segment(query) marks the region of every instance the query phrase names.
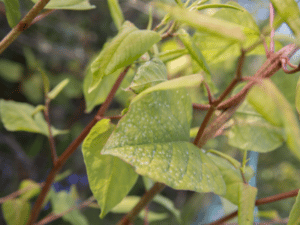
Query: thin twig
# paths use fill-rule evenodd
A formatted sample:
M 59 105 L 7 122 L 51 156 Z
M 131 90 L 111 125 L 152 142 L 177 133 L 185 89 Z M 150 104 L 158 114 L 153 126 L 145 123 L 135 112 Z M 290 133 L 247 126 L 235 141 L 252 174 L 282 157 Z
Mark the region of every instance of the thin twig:
M 53 165 L 54 166 L 57 160 L 57 155 L 56 151 L 55 142 L 52 132 L 50 119 L 49 114 L 50 99 L 47 97 L 46 97 L 44 113 L 44 115 L 47 125 L 49 134 L 48 138 L 50 147 L 52 163 Z
M 208 85 L 206 82 L 203 82 L 204 85 L 206 89 L 208 97 L 209 103 L 211 105 L 212 105 L 214 100 L 212 94 Z
M 47 10 L 36 17 L 34 19 L 30 24 L 29 27 L 36 23 L 37 22 L 41 20 L 47 16 L 51 14 L 57 10 L 52 9 L 51 10 Z
M 27 14 L 3 39 L 0 43 L 0 54 L 18 37 L 21 33 L 29 27 L 31 23 L 46 5 L 50 0 L 39 0 Z
M 299 191 L 299 189 L 298 189 L 275 195 L 259 199 L 255 201 L 255 205 L 257 206 L 262 205 L 269 203 L 270 203 L 297 196 Z M 222 224 L 227 221 L 237 216 L 238 215 L 238 211 L 235 211 L 211 223 L 205 225 L 218 225 Z
M 101 106 L 97 114 L 93 119 L 84 129 L 81 133 L 69 146 L 57 160 L 56 163 L 48 175 L 43 188 L 35 203 L 31 212 L 30 218 L 27 224 L 30 225 L 34 224 L 38 217 L 41 210 L 42 205 L 46 196 L 50 189 L 55 177 L 58 172 L 73 153 L 83 141 L 89 133 L 92 128 L 104 114 L 108 108 L 114 96 L 126 74 L 130 66 L 128 66 L 119 76 L 105 101 Z
M 269 5 L 270 9 L 270 26 L 271 30 L 270 37 L 270 53 L 274 53 L 274 37 L 275 31 L 273 26 L 275 11 L 274 13 L 274 8 L 271 2 L 270 3 Z

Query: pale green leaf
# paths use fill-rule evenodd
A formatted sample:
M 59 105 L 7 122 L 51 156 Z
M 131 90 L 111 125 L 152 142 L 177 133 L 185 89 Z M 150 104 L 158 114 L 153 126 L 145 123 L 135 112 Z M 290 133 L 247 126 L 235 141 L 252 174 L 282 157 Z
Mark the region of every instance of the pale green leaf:
M 194 11 L 190 11 L 187 9 L 179 7 L 178 6 L 174 7 L 166 5 L 159 4 L 163 10 L 167 11 L 173 18 L 182 23 L 185 23 L 190 26 L 198 30 L 199 31 L 211 34 L 233 41 L 244 41 L 245 37 L 243 31 L 243 27 L 237 25 L 233 23 L 220 19 L 215 18 L 198 13 Z
M 5 9 L 6 17 L 10 27 L 12 28 L 18 24 L 21 18 L 21 16 L 19 0 L 3 0 L 5 7 Z
M 300 79 L 299 77 L 297 84 L 296 90 L 295 103 L 296 108 L 299 115 L 300 115 Z
M 7 225 L 24 225 L 26 224 L 28 219 L 29 219 L 31 206 L 29 202 L 21 199 L 14 199 L 6 201 L 2 204 L 2 212 Z
M 0 76 L 5 80 L 11 82 L 16 82 L 20 80 L 22 76 L 23 70 L 23 68 L 21 64 L 19 64 L 19 63 L 4 59 L 1 59 L 0 62 Z
M 228 138 L 228 142 L 231 146 L 239 148 L 239 149 L 248 150 L 264 153 L 274 150 L 281 146 L 285 140 L 284 139 L 284 129 L 272 125 L 267 121 L 258 113 L 254 110 L 252 106 L 246 101 L 239 107 L 234 117 L 233 124 L 230 129 L 226 134 Z
M 166 81 L 149 88 L 142 92 L 133 99 L 132 102 L 134 102 L 138 100 L 149 93 L 154 91 L 163 90 L 172 90 L 185 87 L 189 87 L 198 86 L 202 83 L 204 77 L 198 74 L 194 74 L 196 75 L 191 75 L 178 78 Z
M 241 8 L 236 6 L 223 4 L 204 4 L 206 5 L 201 5 L 196 7 L 197 10 L 200 10 L 214 8 L 229 8 L 237 10 L 243 11 L 245 10 Z
M 48 136 L 48 129 L 47 124 L 41 112 L 39 112 L 32 116 L 36 108 L 26 103 L 23 103 L 11 101 L 7 101 L 2 99 L 0 102 L 0 111 L 1 119 L 3 123 L 5 128 L 10 131 L 23 131 L 42 134 Z M 53 127 L 52 128 L 52 132 L 54 136 L 61 134 L 64 134 L 68 131 L 59 130 Z
M 49 99 L 55 99 L 60 92 L 67 86 L 70 80 L 68 78 L 66 79 L 65 79 L 58 84 L 55 88 L 50 91 L 47 95 Z
M 298 38 L 299 38 L 300 32 L 300 12 L 299 7 L 296 1 L 294 0 L 284 0 L 286 1 L 278 0 L 271 0 L 271 2 L 273 5 L 276 11 L 281 17 L 289 26 Z
M 119 157 L 126 162 L 132 165 L 138 174 L 149 177 L 155 181 L 164 183 L 175 189 L 193 190 L 200 192 L 214 192 L 218 194 L 224 193 L 224 182 L 219 170 L 213 162 L 198 148 L 189 142 L 189 133 L 192 116 L 192 109 L 191 100 L 185 88 L 167 89 L 167 85 L 163 88 L 158 86 L 168 82 L 165 82 L 148 89 L 140 94 L 147 92 L 143 96 L 132 102 L 126 115 L 120 120 L 116 129 L 108 140 L 102 151 L 103 154 L 107 154 Z
M 199 49 L 199 47 L 198 49 L 190 36 L 185 30 L 181 29 L 178 33 L 179 34 L 178 36 L 187 49 L 190 55 L 207 74 L 211 74 L 211 73 L 204 57 Z
M 50 0 L 50 1 L 45 7 L 45 9 L 49 9 L 68 10 L 87 10 L 94 9 L 95 7 L 95 6 L 90 4 L 89 1 L 90 0 L 63 0 L 65 1 L 59 0 Z M 39 1 L 37 0 L 30 0 L 35 3 Z
M 130 23 L 131 22 L 126 21 L 123 25 L 117 36 L 103 49 L 99 55 L 92 64 L 91 68 L 93 75 L 93 80 L 90 87 L 89 92 L 96 88 L 101 81 L 103 77 L 111 74 L 120 68 L 127 66 L 131 64 L 146 52 L 153 44 L 157 43 L 161 39 L 159 34 L 153 31 L 147 30 L 140 30 Z
M 269 80 L 265 80 L 265 81 L 253 87 L 250 91 L 247 97 L 248 102 L 267 120 L 273 124 L 284 128 L 284 133 L 287 145 L 293 154 L 300 159 L 300 132 L 299 123 L 294 113 L 293 109 L 289 103 L 273 83 Z
M 26 189 L 26 191 L 20 195 L 20 198 L 24 200 L 28 200 L 36 196 L 40 193 L 41 189 L 41 186 L 33 180 L 27 179 L 21 182 L 19 189 L 22 193 L 22 190 Z
M 67 191 L 61 191 L 57 193 L 53 191 L 50 198 L 52 206 L 53 213 L 55 214 L 59 214 L 64 212 L 75 206 L 76 204 L 75 200 L 72 198 L 71 194 L 66 192 Z M 73 225 L 87 225 L 89 224 L 87 218 L 77 209 L 75 209 L 62 216 L 63 219 Z
M 116 206 L 111 210 L 111 211 L 115 213 L 127 213 L 139 202 L 140 198 L 139 196 L 127 196 Z M 148 212 L 147 213 L 147 221 L 151 222 L 158 221 L 165 219 L 169 217 L 167 213 L 158 213 L 150 211 Z M 143 209 L 139 215 L 140 218 L 144 220 L 146 217 L 145 209 L 144 211 Z
M 300 223 L 300 213 L 299 215 L 300 207 L 300 197 L 299 192 L 296 199 L 296 201 L 293 206 L 291 211 L 289 217 L 288 225 L 299 225 Z
M 160 59 L 155 58 L 153 59 L 143 64 L 143 65 L 139 67 L 137 72 L 129 88 L 133 90 L 135 93 L 139 93 L 148 88 L 156 85 L 167 80 L 167 69 L 166 67 Z
M 238 193 L 240 184 L 244 183 L 241 173 L 240 169 L 235 167 L 228 159 L 219 156 L 211 153 L 206 154 L 215 164 L 219 169 L 220 170 L 226 185 L 226 193 L 222 196 L 225 198 L 237 205 L 238 205 L 239 199 Z M 253 171 L 250 167 L 246 167 L 246 172 L 245 177 L 250 180 L 250 179 L 253 175 Z M 229 157 L 231 156 L 226 156 Z
M 114 23 L 118 30 L 120 30 L 122 25 L 124 21 L 124 17 L 118 0 L 108 0 L 108 4 L 110 11 L 111 16 L 114 22 Z
M 257 188 L 253 187 L 248 184 L 243 183 L 239 183 L 238 196 L 239 196 L 238 211 L 238 224 L 249 225 L 253 225 L 254 219 L 254 211 L 256 196 L 257 192 Z
M 108 155 L 102 155 L 101 151 L 114 128 L 107 119 L 103 119 L 94 126 L 84 141 L 83 144 L 82 150 L 89 180 L 89 184 L 95 198 L 96 198 L 101 209 L 101 213 L 100 217 L 102 218 L 126 196 L 135 183 L 138 177 L 131 166 L 120 159 L 116 157 Z
M 186 49 L 173 49 L 175 50 L 170 50 L 162 52 L 158 55 L 161 60 L 165 63 L 171 61 L 180 57 L 184 55 L 188 54 L 188 50 Z

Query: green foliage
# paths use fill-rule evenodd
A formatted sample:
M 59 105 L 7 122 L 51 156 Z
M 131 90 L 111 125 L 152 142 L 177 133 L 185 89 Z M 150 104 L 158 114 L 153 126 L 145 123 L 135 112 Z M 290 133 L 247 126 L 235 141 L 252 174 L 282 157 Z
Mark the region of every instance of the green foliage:
M 6 17 L 10 27 L 12 28 L 18 24 L 21 18 L 20 5 L 19 0 L 3 0 L 3 1 L 5 5 Z
M 124 17 L 118 1 L 119 0 L 108 0 L 108 4 L 110 11 L 112 17 L 116 27 L 120 30 L 124 21 Z
M 90 5 L 89 0 L 66 0 L 62 1 L 58 0 L 50 0 L 50 1 L 45 7 L 45 9 L 49 9 L 68 10 L 88 10 L 96 8 L 94 7 L 96 6 Z M 37 0 L 30 0 L 35 3 L 39 1 Z
M 257 188 L 250 186 L 249 184 L 239 183 L 238 188 L 238 194 L 239 198 L 238 207 L 239 211 L 238 212 L 238 222 L 239 224 L 252 225 L 254 221 L 254 209 L 257 191 Z
M 30 214 L 30 207 L 31 209 L 30 203 L 25 200 L 21 199 L 13 199 L 11 200 L 5 201 L 2 205 L 2 212 L 4 216 L 5 220 L 8 225 L 24 225 L 26 224 Z
M 299 209 L 300 211 L 300 200 L 299 193 L 298 193 L 295 204 L 294 205 L 290 213 L 288 224 L 288 225 L 299 224 L 300 222 Z
M 5 80 L 11 82 L 16 82 L 20 80 L 22 76 L 23 68 L 20 64 L 15 62 L 3 59 L 1 59 L 0 62 L 0 76 Z

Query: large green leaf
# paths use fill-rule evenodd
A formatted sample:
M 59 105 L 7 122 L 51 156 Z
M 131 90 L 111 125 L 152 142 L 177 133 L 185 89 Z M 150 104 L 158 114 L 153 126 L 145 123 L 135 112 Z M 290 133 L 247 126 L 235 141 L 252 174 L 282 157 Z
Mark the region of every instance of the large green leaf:
M 0 111 L 1 119 L 6 129 L 10 131 L 24 131 L 28 132 L 39 133 L 47 136 L 49 135 L 48 130 L 47 124 L 43 116 L 42 112 L 39 112 L 34 115 L 35 107 L 26 103 L 23 103 L 11 101 L 7 101 L 2 99 L 0 102 Z M 53 127 L 52 128 L 53 136 L 66 133 L 66 131 L 59 130 Z
M 120 29 L 124 21 L 124 17 L 118 0 L 108 0 L 108 4 L 110 11 L 111 16 L 114 22 L 114 23 L 118 30 Z
M 54 214 L 59 214 L 64 212 L 75 206 L 76 202 L 73 198 L 71 194 L 72 193 L 68 193 L 65 191 L 61 191 L 57 193 L 53 191 L 51 194 L 50 201 L 51 199 L 52 209 Z M 88 225 L 88 221 L 86 217 L 77 209 L 73 210 L 67 214 L 63 215 L 62 218 L 66 221 L 67 221 L 73 225 Z
M 238 224 L 249 225 L 253 225 L 254 219 L 254 211 L 256 196 L 257 192 L 257 188 L 253 187 L 248 184 L 243 183 L 239 183 L 238 196 L 239 196 L 238 213 Z
M 162 82 L 167 81 L 167 69 L 166 67 L 161 60 L 155 58 L 145 63 L 141 66 L 139 67 L 137 72 L 130 86 L 128 87 L 137 93 L 139 93 L 146 89 Z
M 210 153 L 206 155 L 215 163 L 215 164 L 219 169 L 220 170 L 226 185 L 226 194 L 222 196 L 238 206 L 239 201 L 239 197 L 237 193 L 239 192 L 239 185 L 243 183 L 244 183 L 241 173 L 240 169 L 235 167 L 231 162 L 226 159 L 214 154 Z M 246 171 L 245 176 L 247 180 L 251 180 L 249 179 L 253 176 L 253 172 L 250 167 L 246 167 Z
M 7 20 L 11 28 L 17 25 L 21 18 L 21 16 L 19 0 L 3 0 L 3 1 L 5 5 L 5 11 Z
M 180 39 L 183 43 L 187 49 L 192 58 L 196 61 L 201 68 L 202 69 L 208 74 L 212 74 L 211 73 L 204 57 L 199 49 L 199 47 L 198 49 L 190 36 L 185 30 L 181 29 L 178 33 L 180 34 L 178 35 Z
M 289 148 L 294 155 L 300 159 L 300 130 L 298 121 L 292 108 L 289 103 L 277 88 L 270 80 L 265 80 L 265 81 L 253 87 L 250 91 L 247 97 L 247 100 L 263 117 L 274 125 L 284 127 L 285 136 L 286 142 Z
M 281 146 L 284 141 L 284 129 L 276 126 L 272 125 L 267 121 L 258 113 L 256 112 L 250 104 L 245 101 L 239 108 L 236 113 L 234 117 L 234 124 L 228 132 L 226 133 L 228 138 L 228 143 L 232 146 L 245 150 L 249 150 L 263 153 L 264 152 L 272 151 Z
M 87 10 L 94 9 L 95 7 L 95 6 L 90 4 L 89 1 L 90 0 L 63 0 L 65 1 L 57 0 L 50 0 L 50 1 L 45 7 L 45 9 L 49 9 L 68 10 Z M 30 0 L 35 3 L 39 1 L 37 0 Z
M 180 7 L 176 6 L 174 7 L 166 5 L 160 5 L 163 9 L 169 13 L 175 19 L 180 22 L 185 23 L 190 26 L 193 27 L 199 31 L 207 33 L 214 35 L 233 41 L 243 41 L 245 38 L 243 31 L 243 27 L 237 25 L 230 22 L 224 20 L 211 17 Z
M 102 218 L 126 196 L 136 181 L 138 176 L 130 165 L 124 162 L 120 159 L 116 157 L 108 155 L 102 155 L 101 151 L 108 138 L 114 129 L 114 126 L 109 123 L 109 120 L 103 119 L 94 126 L 84 141 L 83 144 L 82 150 L 89 180 L 89 184 L 95 198 L 96 198 L 101 209 L 101 213 L 100 217 Z
M 272 3 L 277 12 L 282 18 L 289 26 L 299 39 L 300 31 L 300 12 L 299 7 L 296 1 L 294 0 L 284 0 L 286 1 L 278 0 L 271 0 Z
M 103 77 L 111 74 L 120 68 L 127 66 L 131 64 L 148 50 L 153 44 L 157 43 L 161 39 L 159 34 L 153 31 L 147 30 L 140 30 L 131 23 L 126 20 L 123 25 L 117 36 L 103 49 L 99 55 L 92 64 L 91 68 L 93 75 L 93 80 L 90 87 L 89 92 L 96 88 L 101 81 Z
M 299 225 L 300 223 L 300 213 L 299 215 L 300 207 L 300 197 L 299 192 L 296 199 L 296 201 L 293 206 L 291 211 L 289 217 L 288 225 Z
M 29 202 L 22 199 L 14 199 L 6 201 L 2 204 L 2 212 L 7 225 L 24 225 L 26 224 L 28 219 L 29 219 L 30 213 L 30 209 L 31 207 Z
M 219 170 L 213 162 L 198 148 L 189 142 L 189 133 L 192 116 L 192 109 L 191 100 L 185 88 L 169 89 L 162 90 L 154 88 L 168 82 L 165 82 L 150 88 L 140 94 L 147 93 L 132 102 L 126 115 L 120 120 L 116 129 L 108 140 L 101 153 L 117 156 L 134 167 L 137 173 L 148 177 L 156 181 L 164 183 L 175 189 L 179 189 L 192 190 L 200 192 L 214 192 L 218 194 L 224 193 L 225 189 L 223 180 Z

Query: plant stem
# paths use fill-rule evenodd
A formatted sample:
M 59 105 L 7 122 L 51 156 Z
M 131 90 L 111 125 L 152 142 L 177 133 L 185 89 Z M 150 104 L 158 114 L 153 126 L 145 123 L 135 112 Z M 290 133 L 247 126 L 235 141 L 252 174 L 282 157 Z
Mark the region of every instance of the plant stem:
M 52 163 L 54 166 L 57 160 L 57 156 L 55 144 L 54 138 L 52 132 L 50 119 L 49 114 L 50 99 L 47 97 L 46 97 L 44 113 L 45 121 L 46 119 L 49 134 L 48 138 L 51 152 Z
M 46 5 L 50 0 L 39 0 L 27 14 L 3 39 L 0 43 L 0 54 L 18 37 L 21 33 L 29 27 L 31 23 L 34 19 Z
M 48 175 L 44 185 L 40 194 L 37 199 L 31 212 L 30 218 L 27 224 L 30 225 L 34 224 L 37 219 L 46 196 L 49 191 L 52 184 L 56 175 L 68 159 L 83 141 L 89 133 L 92 128 L 102 117 L 108 108 L 117 90 L 125 76 L 130 67 L 129 65 L 119 76 L 105 101 L 101 106 L 98 112 L 91 122 L 87 125 L 81 133 L 69 146 L 62 154 L 57 160 L 55 164 Z
M 156 182 L 149 191 L 146 192 L 142 197 L 135 207 L 126 215 L 116 224 L 119 225 L 129 225 L 141 211 L 141 210 L 147 206 L 150 201 L 154 198 L 156 194 L 160 193 L 166 186 L 165 184 L 160 183 Z
M 270 203 L 281 200 L 297 196 L 299 191 L 299 189 L 298 189 L 275 195 L 259 199 L 255 201 L 255 206 L 263 205 L 269 203 Z M 237 216 L 238 215 L 238 211 L 235 211 L 211 223 L 205 225 L 218 225 L 222 224 L 227 221 Z

